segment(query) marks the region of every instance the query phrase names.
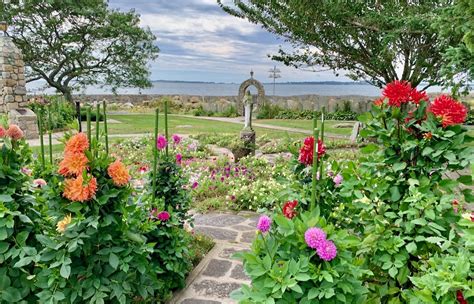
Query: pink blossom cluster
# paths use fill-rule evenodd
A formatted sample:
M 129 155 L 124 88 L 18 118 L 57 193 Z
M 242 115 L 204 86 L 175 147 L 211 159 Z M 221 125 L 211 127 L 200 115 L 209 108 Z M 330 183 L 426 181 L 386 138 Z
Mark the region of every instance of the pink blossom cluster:
M 330 261 L 336 257 L 337 253 L 337 249 L 335 245 L 332 241 L 326 239 L 327 235 L 321 228 L 313 227 L 308 229 L 305 233 L 305 242 L 310 248 L 315 249 L 318 255 L 321 259 L 326 261 Z

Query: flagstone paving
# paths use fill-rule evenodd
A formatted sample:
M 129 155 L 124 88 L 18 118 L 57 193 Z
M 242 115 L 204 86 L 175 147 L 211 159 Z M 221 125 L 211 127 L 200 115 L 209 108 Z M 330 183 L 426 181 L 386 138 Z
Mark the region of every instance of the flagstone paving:
M 249 250 L 252 241 L 255 236 L 255 228 L 258 217 L 255 213 L 245 212 L 235 214 L 227 213 L 196 214 L 194 217 L 194 232 L 201 233 L 207 235 L 214 239 L 216 245 L 193 271 L 190 275 L 187 280 L 186 288 L 175 294 L 174 298 L 170 301 L 170 304 L 219 304 L 236 303 L 236 301 L 231 300 L 229 296 L 231 292 L 237 289 L 243 284 L 248 284 L 251 282 L 244 272 L 243 267 L 241 262 L 232 258 L 232 255 L 237 252 Z

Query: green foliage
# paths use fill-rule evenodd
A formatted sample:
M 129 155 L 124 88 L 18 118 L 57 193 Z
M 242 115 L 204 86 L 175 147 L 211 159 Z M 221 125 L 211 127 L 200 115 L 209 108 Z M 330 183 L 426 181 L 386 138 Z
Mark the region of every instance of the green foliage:
M 252 245 L 252 251 L 235 255 L 243 260 L 245 270 L 252 280 L 252 286 L 245 285 L 240 289 L 231 296 L 243 304 L 257 303 L 364 303 L 367 290 L 363 285 L 361 278 L 370 273 L 363 269 L 363 260 L 355 258 L 351 252 L 360 245 L 359 239 L 355 236 L 328 223 L 317 213 L 304 212 L 292 219 L 287 219 L 281 214 L 276 214 L 273 218 L 272 227 L 268 233 L 259 233 Z M 336 258 L 328 262 L 318 257 L 315 250 L 308 247 L 304 237 L 306 230 L 312 227 L 319 227 L 325 231 L 328 239 L 332 240 L 338 249 Z
M 219 117 L 238 117 L 239 115 L 236 108 L 233 106 L 231 106 L 226 109 L 222 112 L 208 111 L 204 109 L 202 105 L 195 109 L 191 113 L 195 116 L 203 116 L 214 117 L 212 116 Z
M 18 141 L 13 141 L 6 137 L 0 143 L 0 278 L 0 303 L 14 303 L 22 301 L 35 302 L 35 293 L 37 289 L 34 283 L 37 270 L 35 266 L 40 245 L 35 238 L 35 233 L 41 230 L 40 216 L 31 185 L 31 178 L 20 170 L 29 162 L 31 154 L 27 145 L 24 140 Z
M 296 110 L 284 109 L 276 105 L 266 104 L 260 108 L 257 114 L 257 119 L 299 119 L 312 120 L 315 111 L 310 110 L 302 110 L 300 111 Z M 329 120 L 356 120 L 357 114 L 351 110 L 349 101 L 345 101 L 342 110 L 338 108 L 333 112 L 329 113 L 325 113 L 325 118 Z M 319 116 L 321 115 L 321 111 L 316 111 L 317 115 Z
M 51 128 L 54 130 L 63 129 L 65 128 L 74 121 L 76 115 L 74 106 L 70 102 L 66 102 L 61 96 L 56 96 L 52 96 L 40 97 L 36 97 L 29 102 L 28 107 L 32 110 L 38 115 L 42 116 L 43 125 L 45 132 Z M 50 124 L 49 115 L 51 118 L 51 126 L 48 125 Z
M 27 81 L 43 79 L 52 87 L 63 94 L 67 100 L 72 102 L 72 92 L 76 89 L 90 85 L 109 85 L 114 89 L 118 87 L 147 87 L 151 85 L 147 66 L 149 62 L 157 57 L 158 49 L 154 43 L 155 37 L 149 29 L 143 29 L 139 27 L 140 18 L 134 11 L 124 12 L 109 9 L 107 1 L 99 0 L 55 0 L 51 1 L 33 0 L 23 1 L 22 7 L 13 5 L 6 12 L 9 23 L 13 25 L 11 30 L 14 43 L 21 49 L 25 63 L 28 67 Z
M 443 1 L 411 2 L 389 1 L 320 1 L 317 6 L 311 1 L 270 1 L 266 0 L 246 1 L 234 0 L 231 6 L 221 0 L 217 1 L 225 11 L 233 15 L 261 25 L 267 30 L 278 35 L 291 42 L 295 49 L 293 53 L 288 53 L 282 49 L 272 58 L 287 65 L 307 68 L 307 67 L 324 66 L 336 71 L 347 70 L 351 79 L 362 79 L 380 87 L 396 79 L 407 80 L 416 87 L 423 81 L 433 84 L 439 84 L 443 82 L 439 74 L 439 67 L 446 63 L 442 55 L 449 47 L 457 44 L 459 40 L 448 34 L 444 40 L 439 38 L 436 30 L 431 26 L 440 10 L 451 6 L 451 2 Z M 460 25 L 473 18 L 459 18 Z M 402 72 L 397 71 L 402 66 Z
M 86 122 L 87 120 L 87 108 L 83 107 L 81 107 L 81 120 L 82 122 Z M 97 112 L 96 110 L 92 108 L 91 111 L 91 121 L 95 122 L 97 118 Z M 104 116 L 103 112 L 100 112 L 99 115 L 99 121 L 103 121 L 104 120 Z

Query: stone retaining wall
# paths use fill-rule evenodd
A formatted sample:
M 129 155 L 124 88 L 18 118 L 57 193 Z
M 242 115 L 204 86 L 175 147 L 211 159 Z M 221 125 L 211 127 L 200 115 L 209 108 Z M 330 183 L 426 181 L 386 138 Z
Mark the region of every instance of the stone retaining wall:
M 182 95 L 149 95 L 145 94 L 141 95 L 76 95 L 73 99 L 83 102 L 89 102 L 106 100 L 110 103 L 130 104 L 135 105 L 148 104 L 166 97 L 172 100 L 175 105 L 185 108 L 194 109 L 201 106 L 206 110 L 210 111 L 221 112 L 237 104 L 237 96 L 204 96 Z M 370 104 L 374 99 L 374 97 L 362 96 L 355 95 L 339 96 L 300 95 L 302 96 L 284 96 L 266 97 L 266 103 L 275 104 L 285 109 L 298 110 L 320 110 L 324 105 L 328 111 L 333 112 L 337 107 L 342 108 L 345 101 L 350 101 L 352 110 L 359 113 L 369 110 Z

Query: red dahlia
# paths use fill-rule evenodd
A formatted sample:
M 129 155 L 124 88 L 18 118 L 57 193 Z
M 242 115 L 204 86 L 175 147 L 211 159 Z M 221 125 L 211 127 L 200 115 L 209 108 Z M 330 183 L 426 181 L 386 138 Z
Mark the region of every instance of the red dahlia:
M 298 159 L 300 163 L 302 163 L 306 165 L 310 165 L 313 163 L 314 145 L 314 138 L 313 136 L 305 138 L 304 145 L 303 145 L 300 150 L 299 158 Z M 325 148 L 323 143 L 319 138 L 318 141 L 318 159 L 320 159 L 325 153 Z
M 295 201 L 290 201 L 285 203 L 283 207 L 283 213 L 286 218 L 291 219 L 296 215 L 295 207 L 296 208 L 298 204 L 297 200 L 293 200 Z
M 408 103 L 411 99 L 411 97 L 413 90 L 411 86 L 407 81 L 402 81 L 396 80 L 388 84 L 387 84 L 383 91 L 383 96 L 388 98 L 388 105 L 393 106 L 400 107 L 404 103 Z
M 452 125 L 460 124 L 464 122 L 467 116 L 467 108 L 461 103 L 457 101 L 451 97 L 446 95 L 441 95 L 434 100 L 430 105 L 428 109 L 429 112 L 433 113 L 436 117 L 441 119 L 442 126 L 445 127 Z
M 429 99 L 425 91 L 421 92 L 417 90 L 415 88 L 411 91 L 410 95 L 410 99 L 413 103 L 418 104 L 419 104 L 419 102 L 423 100 L 424 101 L 429 101 Z
M 457 295 L 457 299 L 460 304 L 468 304 L 467 299 L 466 301 L 461 290 L 458 290 L 456 294 Z

